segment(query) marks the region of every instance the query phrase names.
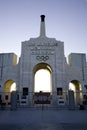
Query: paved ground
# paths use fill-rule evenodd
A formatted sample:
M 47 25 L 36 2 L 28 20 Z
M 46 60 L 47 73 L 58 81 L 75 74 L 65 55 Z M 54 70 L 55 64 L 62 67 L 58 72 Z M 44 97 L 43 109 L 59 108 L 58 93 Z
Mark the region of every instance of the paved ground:
M 34 110 L 24 109 L 26 110 L 9 111 L 6 110 L 2 111 L 0 109 L 0 130 L 87 130 L 87 110 L 42 110 L 44 111 L 40 110 Z

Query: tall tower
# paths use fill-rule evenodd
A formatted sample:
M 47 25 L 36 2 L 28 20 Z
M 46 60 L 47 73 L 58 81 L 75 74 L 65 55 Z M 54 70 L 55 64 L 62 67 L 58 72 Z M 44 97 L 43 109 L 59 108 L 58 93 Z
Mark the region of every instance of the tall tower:
M 41 70 L 41 69 L 46 70 L 49 72 L 50 78 L 49 77 L 50 87 L 48 93 L 50 94 L 47 94 L 52 96 L 50 103 L 49 101 L 50 105 L 52 101 L 53 105 L 56 101 L 57 95 L 58 94 L 54 95 L 54 91 L 56 94 L 59 86 L 60 89 L 60 87 L 65 86 L 62 81 L 64 81 L 64 75 L 63 77 L 64 71 L 64 49 L 63 42 L 59 41 L 58 41 L 54 38 L 50 38 L 46 37 L 45 26 L 45 15 L 41 15 L 40 32 L 40 36 L 36 38 L 31 38 L 29 39 L 31 40 L 22 42 L 22 48 L 20 64 L 20 91 L 27 91 L 26 93 L 30 92 L 35 94 L 36 92 L 36 83 L 36 73 Z M 29 97 L 29 98 L 31 101 L 31 103 L 33 99 L 34 101 L 32 94 Z M 41 87 L 45 86 L 45 82 L 43 79 L 42 85 Z M 43 72 L 41 76 L 42 78 L 43 76 Z M 44 88 L 43 90 L 44 93 L 45 92 Z M 38 81 L 41 82 L 41 80 Z M 38 90 L 41 91 L 42 91 L 42 90 Z M 47 85 L 46 87 L 48 87 Z
M 41 15 L 41 20 L 40 33 L 40 37 L 45 37 L 46 36 L 45 27 L 45 15 Z

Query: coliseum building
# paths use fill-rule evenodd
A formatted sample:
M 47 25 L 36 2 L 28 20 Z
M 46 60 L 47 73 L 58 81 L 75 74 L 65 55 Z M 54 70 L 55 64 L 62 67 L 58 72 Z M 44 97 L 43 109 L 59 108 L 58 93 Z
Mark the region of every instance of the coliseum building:
M 46 36 L 45 27 L 45 16 L 41 14 L 40 31 L 40 36 L 36 38 L 30 38 L 30 40 L 22 42 L 21 46 L 21 55 L 19 59 L 19 62 L 17 64 L 17 55 L 13 53 L 1 53 L 0 56 L 0 99 L 2 103 L 7 105 L 11 104 L 11 96 L 12 92 L 16 92 L 16 99 L 17 106 L 39 106 L 43 104 L 47 106 L 65 106 L 77 106 L 83 103 L 86 107 L 87 101 L 87 69 L 86 54 L 80 53 L 71 53 L 68 57 L 68 62 L 67 64 L 66 58 L 64 54 L 64 42 L 60 41 L 58 41 L 54 38 L 49 38 Z M 49 80 L 49 85 L 46 86 L 46 80 L 43 76 L 44 72 L 48 73 L 49 76 L 47 80 Z M 40 87 L 43 86 L 43 87 L 42 89 L 38 90 L 36 89 L 38 82 L 41 82 Z M 15 88 L 13 91 L 11 87 L 14 83 L 16 84 Z M 41 74 L 39 79 L 37 81 L 37 74 L 38 76 L 41 70 Z M 46 91 L 44 88 L 49 87 Z M 42 81 L 41 79 L 42 76 Z

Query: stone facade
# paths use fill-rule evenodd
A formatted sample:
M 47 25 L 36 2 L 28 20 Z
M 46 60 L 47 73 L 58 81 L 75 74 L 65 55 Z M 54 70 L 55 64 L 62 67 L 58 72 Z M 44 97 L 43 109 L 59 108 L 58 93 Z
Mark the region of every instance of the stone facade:
M 45 26 L 45 16 L 41 15 L 40 36 L 36 38 L 31 38 L 29 39 L 31 40 L 22 42 L 21 56 L 20 56 L 18 64 L 17 62 L 17 58 L 16 54 L 12 53 L 10 53 L 0 54 L 0 97 L 2 101 L 7 103 L 10 102 L 10 90 L 11 86 L 15 81 L 16 85 L 16 90 L 19 94 L 18 93 L 18 98 L 19 102 L 25 103 L 26 106 L 27 104 L 27 99 L 28 101 L 28 105 L 32 105 L 35 104 L 34 99 L 36 102 L 38 96 L 46 96 L 48 93 L 49 100 L 51 100 L 51 102 L 46 102 L 42 101 L 41 103 L 45 104 L 58 105 L 63 105 L 68 104 L 69 100 L 68 91 L 74 90 L 74 100 L 76 105 L 83 103 L 83 101 L 84 101 L 86 105 L 86 98 L 87 98 L 86 94 L 87 84 L 87 71 L 86 54 L 78 53 L 71 53 L 68 57 L 68 62 L 67 64 L 66 58 L 64 54 L 64 42 L 60 41 L 58 41 L 54 38 L 50 38 L 46 37 Z M 41 92 L 35 93 L 34 88 L 35 84 L 34 83 L 35 77 L 35 73 L 41 69 L 46 69 L 50 72 L 51 78 L 51 91 L 46 93 L 47 92 Z M 23 102 L 23 95 L 27 97 L 25 102 Z M 75 87 L 70 87 L 70 82 Z M 34 98 L 35 94 L 39 95 L 35 97 Z M 40 105 L 40 102 L 35 103 Z

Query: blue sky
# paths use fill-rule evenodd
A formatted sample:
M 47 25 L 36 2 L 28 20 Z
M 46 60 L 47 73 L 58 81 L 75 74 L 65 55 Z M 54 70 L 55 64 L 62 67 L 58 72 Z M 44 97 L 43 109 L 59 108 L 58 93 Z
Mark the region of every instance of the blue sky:
M 19 56 L 20 56 L 21 50 L 21 42 L 27 40 L 28 40 L 32 37 L 38 37 L 40 32 L 40 16 L 41 14 L 45 14 L 46 16 L 46 33 L 48 37 L 53 37 L 57 39 L 58 40 L 64 41 L 65 51 L 65 56 L 67 57 L 68 54 L 72 52 L 83 53 L 87 53 L 87 0 L 0 0 L 0 53 L 13 52 L 14 52 Z

